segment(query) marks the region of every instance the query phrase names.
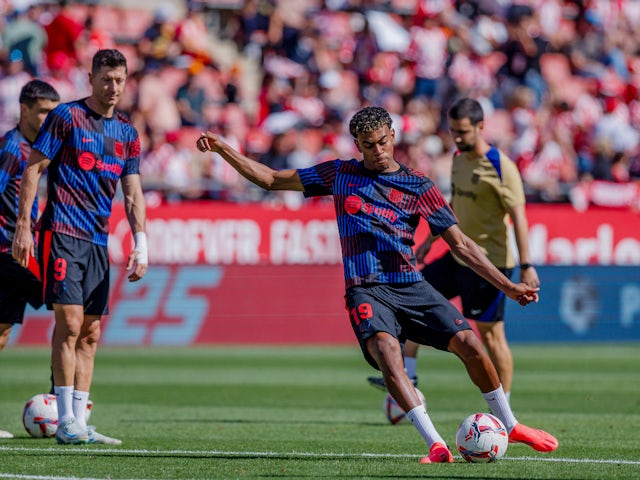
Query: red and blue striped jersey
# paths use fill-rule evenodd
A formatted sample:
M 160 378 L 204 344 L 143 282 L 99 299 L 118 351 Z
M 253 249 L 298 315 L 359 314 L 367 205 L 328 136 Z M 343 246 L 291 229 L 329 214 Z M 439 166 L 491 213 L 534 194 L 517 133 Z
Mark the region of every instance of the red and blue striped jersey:
M 381 173 L 367 170 L 361 161 L 353 159 L 348 161 L 337 160 L 321 163 L 312 167 L 297 170 L 304 187 L 304 197 L 333 195 L 342 250 L 344 272 L 346 287 L 367 284 L 406 284 L 423 280 L 422 274 L 416 269 L 416 260 L 413 251 L 415 232 L 421 217 L 426 219 L 433 234 L 438 235 L 457 223 L 457 219 L 439 190 L 430 179 L 421 173 L 403 166 L 397 172 Z
M 18 211 L 18 195 L 23 172 L 26 166 L 31 147 L 28 141 L 16 127 L 6 133 L 0 140 L 0 253 L 11 253 L 12 243 L 16 226 Z M 32 225 L 36 222 L 38 210 L 37 197 L 32 207 L 31 215 Z
M 48 169 L 47 185 L 48 199 L 42 218 L 42 229 L 56 232 L 92 242 L 106 247 L 113 199 L 120 177 L 132 174 L 139 174 L 140 142 L 137 130 L 125 115 L 116 111 L 111 118 L 104 117 L 92 111 L 83 100 L 58 105 L 49 113 L 32 147 L 52 161 Z

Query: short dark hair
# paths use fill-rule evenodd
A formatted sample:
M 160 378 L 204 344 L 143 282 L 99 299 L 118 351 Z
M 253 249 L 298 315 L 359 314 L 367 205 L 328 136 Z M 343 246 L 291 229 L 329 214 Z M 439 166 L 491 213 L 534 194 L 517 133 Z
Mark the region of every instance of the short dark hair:
M 29 107 L 32 107 L 37 101 L 43 99 L 58 102 L 60 101 L 60 96 L 53 86 L 44 81 L 35 79 L 30 81 L 22 87 L 19 98 L 19 104 L 25 104 Z
M 455 120 L 461 120 L 465 118 L 469 119 L 471 124 L 475 125 L 484 120 L 484 114 L 480 103 L 474 99 L 466 97 L 459 100 L 451 107 L 448 113 L 449 118 Z
M 392 121 L 390 114 L 384 108 L 375 106 L 369 106 L 363 108 L 354 114 L 349 124 L 349 130 L 351 135 L 355 138 L 362 133 L 370 133 L 383 127 L 386 125 L 391 129 Z
M 92 73 L 94 74 L 103 67 L 117 68 L 118 67 L 124 67 L 127 74 L 127 63 L 126 59 L 122 53 L 115 49 L 103 49 L 97 51 L 92 60 Z

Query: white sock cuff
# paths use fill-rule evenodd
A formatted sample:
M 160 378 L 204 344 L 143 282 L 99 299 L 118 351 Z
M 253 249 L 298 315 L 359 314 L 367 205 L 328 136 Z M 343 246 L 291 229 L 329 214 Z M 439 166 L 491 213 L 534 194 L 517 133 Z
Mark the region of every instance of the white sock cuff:
M 85 419 L 87 404 L 89 396 L 89 392 L 75 390 L 73 393 L 73 398 L 72 407 L 74 416 L 78 424 L 82 427 L 86 427 L 86 423 Z
M 500 394 L 504 395 L 504 391 L 502 385 L 500 384 L 498 388 L 493 391 L 482 393 L 483 398 L 487 401 L 489 401 L 493 399 L 496 399 Z
M 437 431 L 428 414 L 424 405 L 420 405 L 407 412 L 407 416 L 426 442 L 429 447 L 435 443 L 438 442 L 445 444 L 444 441 Z
M 54 392 L 56 396 L 58 415 L 58 419 L 59 425 L 74 417 L 72 404 L 73 402 L 74 385 L 69 386 L 54 386 Z
M 517 421 L 512 411 L 507 398 L 503 391 L 502 384 L 498 388 L 491 392 L 481 393 L 487 403 L 492 413 L 502 421 L 509 432 L 516 425 Z

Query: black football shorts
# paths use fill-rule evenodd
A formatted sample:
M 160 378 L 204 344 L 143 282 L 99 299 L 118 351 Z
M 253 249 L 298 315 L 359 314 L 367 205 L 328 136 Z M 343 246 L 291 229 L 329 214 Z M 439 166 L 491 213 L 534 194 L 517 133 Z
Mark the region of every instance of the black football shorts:
M 465 318 L 452 304 L 425 281 L 411 284 L 383 284 L 351 287 L 345 295 L 346 305 L 352 326 L 366 360 L 375 368 L 380 369 L 366 350 L 366 340 L 378 332 L 386 332 L 397 338 L 402 346 L 408 340 L 442 350 L 447 350 L 450 340 L 457 332 L 471 328 Z
M 84 314 L 97 315 L 106 315 L 108 311 L 109 281 L 109 264 L 107 247 L 56 232 L 46 231 L 40 236 L 39 257 L 43 263 L 44 299 L 48 309 L 52 309 L 54 304 L 84 305 Z
M 0 253 L 0 312 L 2 312 L 0 319 L 0 323 L 21 324 L 23 320 L 27 303 L 37 310 L 43 303 L 43 293 L 42 284 L 28 269 L 24 268 L 8 253 Z
M 460 296 L 464 317 L 480 322 L 495 322 L 504 320 L 504 315 L 506 296 L 503 292 L 479 275 L 470 268 L 460 264 L 453 257 L 450 251 L 427 265 L 422 270 L 423 277 L 428 282 L 446 298 L 451 299 Z M 498 268 L 504 275 L 511 278 L 514 269 Z

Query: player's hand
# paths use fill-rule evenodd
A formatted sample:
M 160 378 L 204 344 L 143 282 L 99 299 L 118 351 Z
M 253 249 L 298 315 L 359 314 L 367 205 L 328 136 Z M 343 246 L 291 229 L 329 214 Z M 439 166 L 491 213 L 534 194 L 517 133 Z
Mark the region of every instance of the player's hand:
M 30 229 L 26 229 L 17 224 L 12 245 L 12 256 L 23 268 L 28 268 L 30 257 L 34 257 L 35 251 L 33 239 Z
M 512 292 L 508 293 L 509 297 L 517 301 L 520 305 L 525 306 L 533 302 L 537 303 L 539 301 L 539 297 L 538 292 L 540 289 L 539 287 L 533 288 L 523 283 L 518 283 L 520 284 L 515 284 Z
M 199 151 L 203 152 L 210 151 L 216 151 L 216 147 L 218 146 L 221 141 L 220 137 L 214 133 L 208 131 L 202 133 L 196 142 L 196 145 Z
M 137 259 L 139 252 L 135 250 L 131 252 L 128 258 L 126 269 L 129 270 L 133 269 L 133 271 L 129 274 L 128 279 L 131 283 L 139 280 L 143 278 L 146 273 L 148 267 L 148 263 L 138 263 Z
M 521 270 L 520 275 L 520 281 L 525 284 L 533 288 L 540 287 L 540 281 L 535 267 L 531 266 L 530 267 L 525 269 L 526 270 Z

